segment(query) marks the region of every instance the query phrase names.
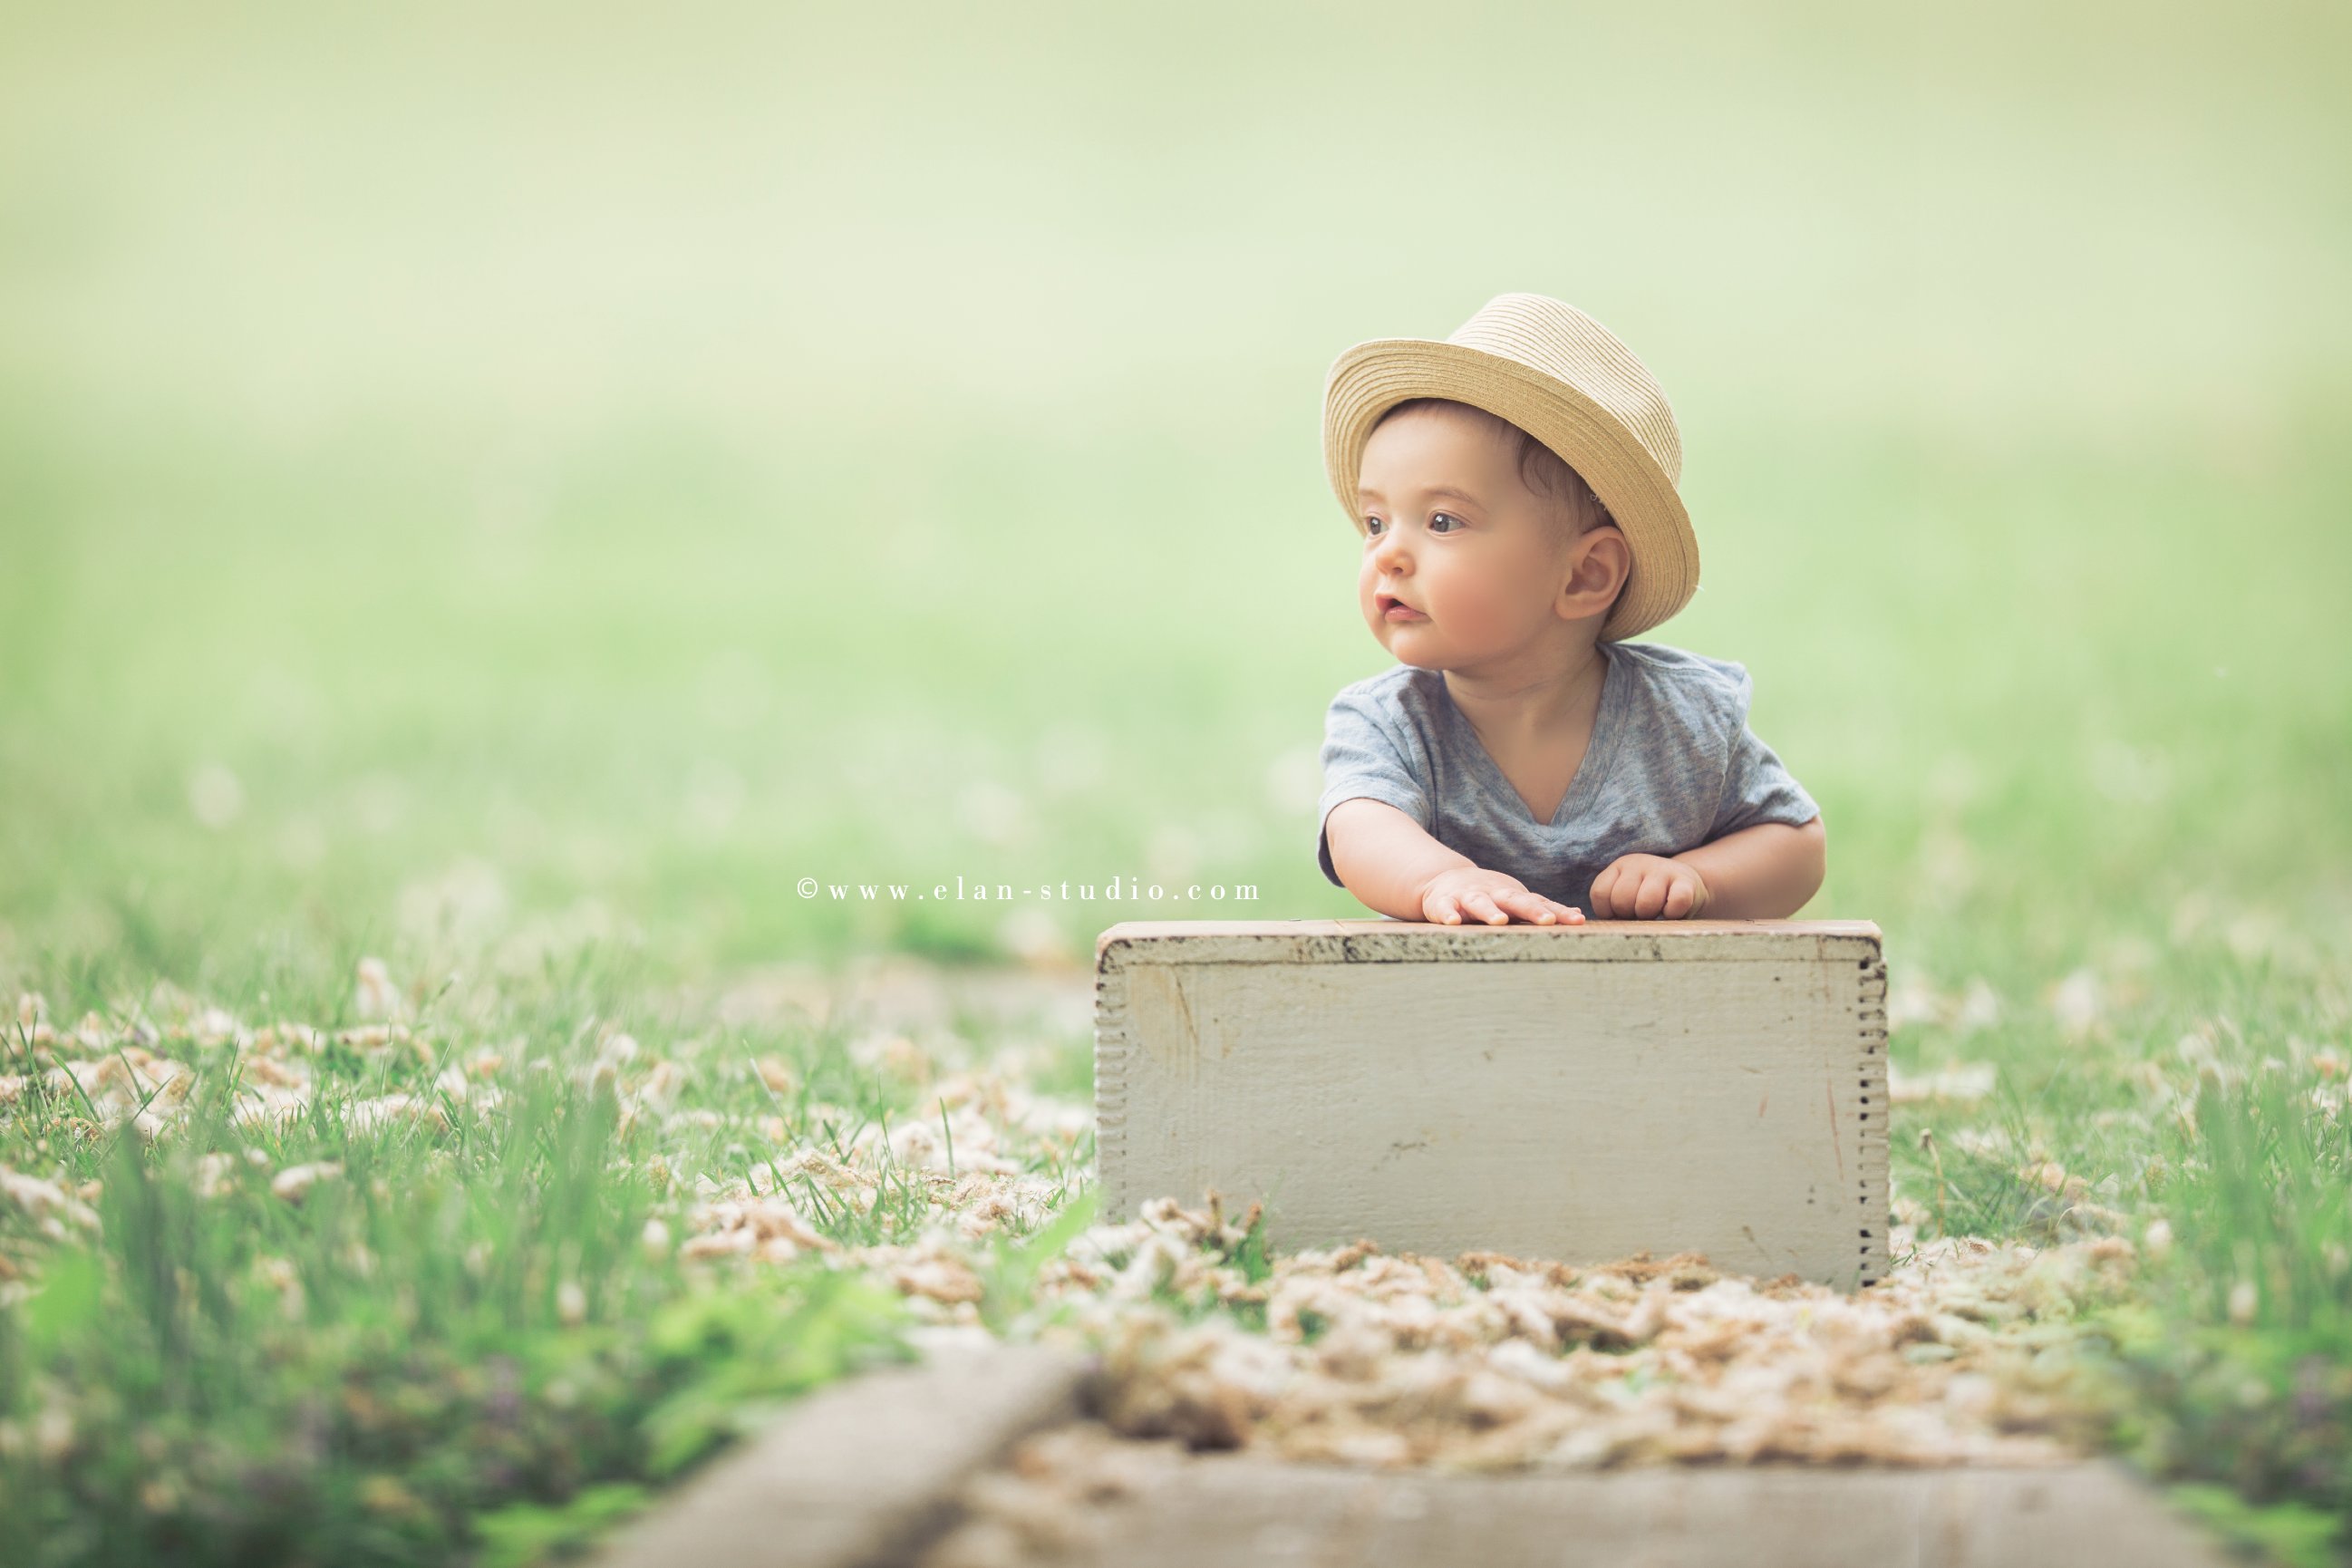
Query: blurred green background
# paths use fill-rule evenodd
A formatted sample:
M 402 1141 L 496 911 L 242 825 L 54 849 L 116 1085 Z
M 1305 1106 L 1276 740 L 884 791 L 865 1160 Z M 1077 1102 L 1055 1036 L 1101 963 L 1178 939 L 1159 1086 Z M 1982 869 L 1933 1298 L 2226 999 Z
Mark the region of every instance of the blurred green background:
M 1329 695 L 1387 662 L 1353 605 L 1356 545 L 1319 472 L 1318 396 L 1329 360 L 1362 337 L 1445 334 L 1497 291 L 1552 292 L 1609 323 L 1661 377 L 1679 417 L 1706 588 L 1652 639 L 1745 661 L 1758 681 L 1755 723 L 1826 808 L 1831 879 L 1808 912 L 1879 920 L 1898 961 L 2022 987 L 2109 943 L 2255 919 L 2287 932 L 2352 915 L 2351 534 L 2351 142 L 2340 84 L 2352 14 L 2299 5 L 1236 6 L 136 7 L 15 4 L 0 20 L 0 978 L 67 993 L 114 973 L 232 988 L 286 967 L 345 975 L 355 953 L 522 966 L 593 943 L 635 944 L 669 974 L 878 948 L 1076 959 L 1118 919 L 1361 914 L 1313 863 L 1317 750 Z M 807 902 L 795 882 L 1105 879 L 1257 883 L 1256 906 Z

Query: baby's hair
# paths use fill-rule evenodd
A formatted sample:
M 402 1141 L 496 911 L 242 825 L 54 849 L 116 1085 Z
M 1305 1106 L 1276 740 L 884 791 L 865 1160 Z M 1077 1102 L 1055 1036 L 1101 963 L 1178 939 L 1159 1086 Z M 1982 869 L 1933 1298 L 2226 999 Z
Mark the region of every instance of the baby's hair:
M 1570 524 L 1569 537 L 1573 539 L 1596 527 L 1615 521 L 1585 479 L 1549 447 L 1523 428 L 1486 410 L 1454 400 L 1422 396 L 1402 402 L 1383 413 L 1373 427 L 1400 413 L 1416 409 L 1441 408 L 1466 411 L 1517 438 L 1517 466 L 1522 481 L 1532 492 L 1551 500 Z

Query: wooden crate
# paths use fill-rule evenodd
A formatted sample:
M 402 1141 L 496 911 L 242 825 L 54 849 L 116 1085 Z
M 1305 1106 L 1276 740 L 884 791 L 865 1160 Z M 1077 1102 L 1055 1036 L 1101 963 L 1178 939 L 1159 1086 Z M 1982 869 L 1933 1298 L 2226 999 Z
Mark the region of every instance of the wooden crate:
M 1356 921 L 1123 922 L 1101 933 L 1097 949 L 1097 1100 L 1105 1218 L 1130 1218 L 1148 1199 L 1264 1201 L 1271 1240 L 1286 1250 L 1371 1239 L 1384 1249 L 1452 1257 L 1471 1249 L 1580 1263 L 1696 1249 L 1722 1268 L 1769 1277 L 1792 1273 L 1847 1289 L 1885 1275 L 1888 1230 L 1885 978 L 1880 930 L 1871 921 L 1594 921 L 1577 928 Z

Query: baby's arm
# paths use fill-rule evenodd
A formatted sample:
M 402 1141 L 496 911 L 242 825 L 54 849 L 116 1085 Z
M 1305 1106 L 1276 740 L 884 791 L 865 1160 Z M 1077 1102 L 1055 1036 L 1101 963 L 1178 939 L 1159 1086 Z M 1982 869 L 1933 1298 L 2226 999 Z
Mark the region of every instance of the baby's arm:
M 1826 835 L 1823 820 L 1818 815 L 1801 826 L 1777 822 L 1758 823 L 1671 858 L 1696 870 L 1707 893 L 1700 919 L 1780 919 L 1791 916 L 1813 896 L 1825 878 Z
M 1500 925 L 1515 918 L 1533 923 L 1581 923 L 1581 911 L 1534 894 L 1507 874 L 1483 870 L 1467 858 L 1438 842 L 1407 813 L 1379 800 L 1357 796 L 1333 806 L 1324 824 L 1333 868 L 1348 889 L 1370 909 L 1401 920 L 1457 924 L 1468 920 Z
M 1596 878 L 1590 903 L 1595 917 L 1626 919 L 1784 919 L 1800 910 L 1819 889 L 1825 876 L 1826 833 L 1818 806 L 1746 721 L 1752 686 L 1740 669 L 1731 708 L 1724 781 L 1713 824 L 1698 847 L 1668 858 L 1647 855 L 1622 857 Z

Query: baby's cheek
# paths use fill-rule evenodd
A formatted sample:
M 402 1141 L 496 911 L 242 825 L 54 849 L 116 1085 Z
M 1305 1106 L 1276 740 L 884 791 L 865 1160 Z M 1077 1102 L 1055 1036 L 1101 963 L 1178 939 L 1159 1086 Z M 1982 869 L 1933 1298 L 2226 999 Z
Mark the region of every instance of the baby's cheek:
M 1507 586 L 1480 576 L 1443 584 L 1443 606 L 1456 626 L 1498 629 L 1513 625 L 1521 614 Z

